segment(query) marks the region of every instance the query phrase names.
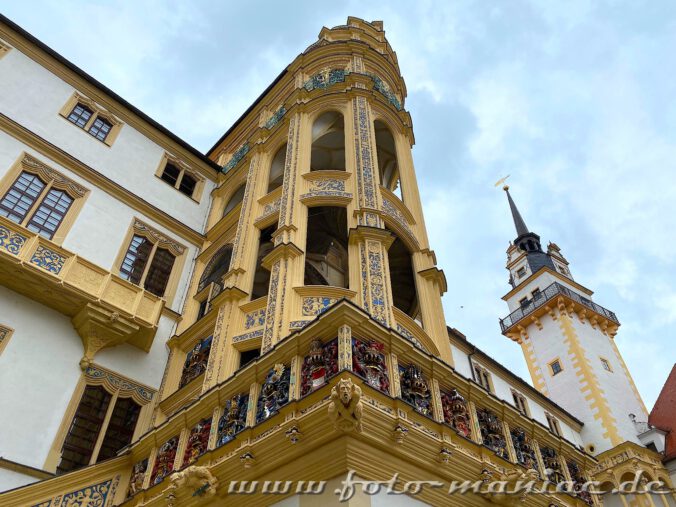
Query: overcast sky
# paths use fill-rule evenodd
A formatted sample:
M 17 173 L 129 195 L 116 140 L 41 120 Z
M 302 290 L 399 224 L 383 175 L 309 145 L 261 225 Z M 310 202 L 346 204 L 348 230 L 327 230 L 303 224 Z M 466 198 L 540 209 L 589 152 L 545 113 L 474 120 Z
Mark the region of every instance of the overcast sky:
M 676 265 L 674 252 L 676 201 L 676 81 L 674 74 L 676 47 L 676 12 L 671 1 L 551 1 L 335 2 L 105 1 L 60 1 L 3 2 L 2 13 L 200 150 L 206 151 L 288 64 L 314 40 L 322 27 L 344 24 L 348 15 L 383 21 L 387 36 L 397 54 L 409 94 L 404 105 L 412 115 L 417 143 L 413 152 L 431 243 L 450 288 L 444 299 L 447 322 L 522 377 L 530 381 L 520 347 L 500 335 L 498 319 L 509 312 L 500 298 L 508 291 L 505 250 L 515 235 L 504 193 L 492 184 L 509 173 L 512 193 L 530 229 L 560 246 L 577 281 L 595 291 L 594 301 L 616 312 L 622 324 L 616 341 L 650 410 L 676 359 Z

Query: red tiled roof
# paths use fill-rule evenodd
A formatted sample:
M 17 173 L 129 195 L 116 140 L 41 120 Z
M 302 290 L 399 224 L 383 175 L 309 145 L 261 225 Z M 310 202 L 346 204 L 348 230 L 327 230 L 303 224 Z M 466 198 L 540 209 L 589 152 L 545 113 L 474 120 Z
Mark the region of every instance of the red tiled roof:
M 649 416 L 648 422 L 652 425 L 666 432 L 665 457 L 666 460 L 676 458 L 676 363 L 671 371 Z

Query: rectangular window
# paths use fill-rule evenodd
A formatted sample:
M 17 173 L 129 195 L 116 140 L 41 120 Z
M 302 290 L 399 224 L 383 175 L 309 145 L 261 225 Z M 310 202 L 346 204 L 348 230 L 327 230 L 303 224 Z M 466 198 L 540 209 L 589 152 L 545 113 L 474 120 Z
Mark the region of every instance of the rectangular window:
M 563 369 L 561 363 L 559 359 L 555 359 L 557 360 L 552 361 L 549 365 L 552 376 L 554 376 L 558 374 L 563 371 Z
M 526 268 L 524 267 L 522 267 L 517 270 L 517 277 L 520 278 L 524 277 L 526 274 Z
M 97 117 L 94 121 L 90 128 L 88 132 L 93 136 L 102 142 L 106 139 L 112 128 L 112 124 L 104 118 Z
M 515 406 L 520 413 L 524 415 L 529 417 L 530 415 L 528 408 L 527 401 L 525 397 L 521 394 L 514 390 L 512 390 L 512 393 Z
M 156 248 L 152 242 L 143 236 L 134 234 L 120 267 L 120 276 L 125 279 L 137 285 L 141 285 L 150 292 L 158 296 L 162 297 L 167 286 L 175 260 L 175 256 L 167 250 L 162 248 Z
M 93 101 L 85 97 L 75 93 L 70 99 L 62 108 L 59 114 L 70 122 L 106 145 L 111 146 L 121 127 L 121 123 L 111 114 L 106 111 Z
M 520 306 L 523 307 L 527 306 L 529 304 L 529 300 L 527 296 L 522 298 L 519 301 Z
M 28 229 L 39 234 L 47 239 L 51 239 L 65 216 L 68 210 L 73 202 L 73 198 L 63 191 L 52 188 L 43 200 L 32 217 L 27 226 Z
M 89 121 L 93 114 L 93 111 L 83 104 L 77 103 L 76 105 L 68 116 L 67 119 L 79 127 L 84 129 L 86 125 Z
M 136 403 L 130 398 L 118 398 L 111 415 L 99 453 L 97 458 L 97 462 L 110 458 L 116 455 L 118 451 L 130 443 L 140 414 L 141 406 Z
M 558 436 L 562 435 L 559 423 L 557 419 L 551 415 L 547 413 L 546 412 L 546 416 L 549 428 L 551 432 Z
M 260 349 L 254 349 L 246 351 L 240 351 L 240 369 L 253 361 L 259 357 L 260 357 Z
M 36 175 L 23 171 L 19 176 L 0 202 L 0 214 L 17 223 L 21 223 L 47 184 Z
M 192 198 L 196 198 L 195 194 L 200 192 L 197 190 L 200 179 L 191 172 L 186 169 L 181 163 L 177 161 L 173 162 L 167 158 L 166 154 L 163 160 L 164 166 L 160 165 L 160 168 L 156 174 L 161 179 L 185 195 Z
M 542 294 L 539 288 L 537 288 L 533 290 L 531 294 L 532 295 L 532 299 L 535 300 L 540 299 L 538 298 L 542 297 Z
M 489 392 L 493 392 L 492 387 L 491 377 L 489 372 L 484 368 L 478 364 L 474 364 L 475 380 L 483 387 Z
M 87 386 L 85 389 L 72 421 L 62 448 L 61 460 L 57 468 L 57 475 L 81 468 L 89 464 L 111 400 L 111 396 L 102 386 Z
M 57 188 L 54 180 L 58 178 L 48 171 L 38 170 L 38 174 L 23 169 L 0 200 L 0 215 L 48 239 L 52 240 L 78 197 L 83 197 L 86 191 L 74 183 L 69 182 L 67 186 L 68 191 Z M 57 184 L 61 187 L 66 178 L 59 175 Z M 81 208 L 81 201 L 76 208 Z M 72 188 L 74 195 L 70 194 Z

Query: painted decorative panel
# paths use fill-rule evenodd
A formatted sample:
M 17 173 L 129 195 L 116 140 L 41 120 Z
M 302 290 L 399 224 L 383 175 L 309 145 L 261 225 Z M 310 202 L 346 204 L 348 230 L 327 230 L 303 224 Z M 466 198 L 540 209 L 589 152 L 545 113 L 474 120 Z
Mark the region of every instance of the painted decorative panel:
M 276 414 L 282 406 L 289 402 L 290 372 L 289 367 L 282 364 L 276 364 L 269 372 L 262 386 L 257 405 L 256 422 L 259 423 Z
M 324 344 L 319 340 L 314 340 L 307 356 L 305 356 L 301 372 L 301 397 L 313 391 L 326 384 L 328 380 L 338 373 L 338 344 L 336 338 Z
M 384 345 L 375 341 L 369 341 L 365 342 L 352 338 L 353 362 L 353 371 L 358 375 L 366 380 L 367 384 L 389 395 L 390 381 L 384 351 Z
M 281 204 L 281 198 L 279 198 L 270 203 L 265 204 L 263 211 L 262 218 L 272 214 L 278 211 L 279 211 Z
M 12 231 L 6 227 L 0 225 L 0 250 L 4 250 L 13 255 L 18 255 L 25 244 L 27 238 L 26 237 Z
M 402 399 L 414 407 L 417 412 L 427 416 L 432 416 L 432 412 L 431 393 L 428 382 L 420 368 L 413 364 L 407 366 L 399 365 L 401 393 Z
M 286 108 L 282 105 L 267 121 L 264 126 L 268 129 L 272 129 L 283 117 L 286 112 Z
M 398 110 L 402 110 L 402 104 L 386 82 L 382 80 L 379 76 L 371 73 L 365 73 L 370 76 L 374 83 L 374 89 L 380 93 Z
M 212 342 L 212 336 L 209 337 L 197 343 L 187 355 L 184 365 L 179 385 L 179 389 L 198 377 L 206 371 L 210 351 Z
M 577 462 L 570 460 L 567 461 L 567 466 L 571 480 L 573 483 L 573 489 L 577 497 L 587 504 L 589 505 L 593 505 L 593 501 L 589 492 L 583 489 L 583 485 L 587 482 L 580 469 L 580 467 Z
M 387 325 L 388 321 L 386 311 L 385 302 L 384 269 L 382 261 L 381 246 L 376 242 L 368 241 L 368 264 L 370 275 L 370 281 L 369 285 L 371 294 L 370 309 L 371 315 L 382 324 Z
M 250 149 L 248 142 L 246 142 L 234 153 L 232 157 L 223 167 L 222 172 L 227 172 L 236 166 L 246 155 Z
M 39 245 L 29 262 L 47 271 L 58 275 L 62 269 L 67 258 L 41 245 Z
M 263 329 L 259 329 L 254 331 L 253 331 L 239 335 L 233 337 L 233 343 L 236 343 L 244 341 L 251 339 L 259 338 L 263 336 Z
M 144 400 L 151 401 L 154 395 L 154 393 L 143 386 L 130 382 L 119 377 L 94 365 L 88 365 L 85 371 L 85 375 L 92 380 L 101 380 L 112 387 L 123 391 L 132 392 L 136 394 Z
M 297 320 L 295 321 L 291 321 L 289 327 L 292 329 L 301 329 L 310 323 L 312 321 L 306 320 Z
M 147 458 L 138 462 L 133 466 L 128 489 L 127 492 L 127 498 L 131 497 L 143 489 L 143 485 L 148 465 L 148 458 Z
M 427 350 L 412 333 L 407 329 L 403 326 L 397 322 L 396 327 L 397 332 L 413 343 L 415 345 L 423 350 Z
M 241 393 L 234 396 L 226 403 L 223 414 L 218 421 L 216 448 L 234 439 L 237 434 L 245 428 L 246 424 L 247 410 L 249 399 L 249 395 L 245 393 Z
M 553 448 L 543 447 L 540 450 L 547 476 L 550 482 L 557 484 L 566 480 L 563 473 L 560 461 L 557 453 Z
M 507 446 L 504 434 L 502 421 L 494 413 L 487 409 L 477 409 L 477 416 L 484 445 L 495 452 L 499 456 L 508 460 Z
M 343 69 L 326 69 L 314 75 L 304 83 L 303 87 L 308 91 L 311 91 L 318 88 L 321 89 L 326 88 L 334 84 L 345 81 L 345 76 L 349 73 Z
M 457 390 L 453 389 L 449 392 L 441 390 L 441 400 L 444 422 L 453 428 L 462 436 L 468 438 L 472 438 L 471 421 L 467 404 L 463 396 L 459 394 Z
M 111 489 L 112 480 L 108 480 L 98 484 L 86 487 L 81 489 L 64 495 L 61 500 L 61 507 L 104 507 L 108 498 L 111 496 L 112 488 Z
M 304 297 L 302 304 L 302 316 L 313 316 L 321 314 L 338 301 L 338 298 L 316 296 L 318 297 Z
M 524 429 L 517 427 L 513 427 L 510 431 L 512 441 L 515 452 L 517 462 L 527 468 L 538 471 L 537 458 L 531 441 Z
M 159 449 L 152 472 L 150 483 L 151 486 L 158 484 L 168 475 L 174 470 L 174 464 L 178 447 L 179 437 L 175 436 L 163 444 Z
M 197 423 L 191 430 L 188 437 L 183 459 L 183 467 L 193 463 L 207 450 L 212 422 L 210 418 L 204 418 Z
M 245 319 L 245 329 L 249 329 L 255 327 L 263 326 L 265 323 L 266 311 L 265 307 L 246 314 Z
M 400 210 L 387 198 L 383 197 L 382 204 L 382 209 L 385 213 L 391 217 L 397 222 L 409 233 L 413 235 L 410 225 L 408 221 L 404 216 Z

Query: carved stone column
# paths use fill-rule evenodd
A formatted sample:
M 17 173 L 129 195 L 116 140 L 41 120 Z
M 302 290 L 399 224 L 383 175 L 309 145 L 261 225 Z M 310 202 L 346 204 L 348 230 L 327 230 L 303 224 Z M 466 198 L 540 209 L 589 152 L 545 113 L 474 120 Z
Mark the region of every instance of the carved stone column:
M 346 370 L 352 370 L 353 363 L 352 354 L 352 342 L 351 327 L 344 325 L 338 329 L 338 367 L 339 371 Z

